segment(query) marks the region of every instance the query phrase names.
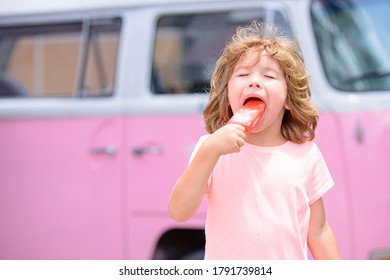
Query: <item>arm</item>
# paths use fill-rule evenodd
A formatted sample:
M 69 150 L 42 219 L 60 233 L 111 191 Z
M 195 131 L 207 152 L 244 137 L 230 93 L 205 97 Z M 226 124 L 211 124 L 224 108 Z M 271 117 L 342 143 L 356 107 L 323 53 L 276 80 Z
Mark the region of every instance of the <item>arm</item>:
M 335 237 L 332 230 L 327 222 L 326 218 L 323 204 L 322 199 L 319 199 L 310 206 L 311 212 L 308 235 L 308 245 L 314 259 L 340 259 L 340 255 L 338 249 Z
M 170 215 L 175 221 L 183 222 L 191 218 L 197 211 L 202 201 L 207 185 L 210 176 L 218 160 L 221 155 L 240 151 L 240 147 L 244 144 L 245 135 L 243 126 L 234 124 L 229 124 L 219 129 L 209 136 L 201 146 L 191 162 L 179 178 L 174 186 L 169 200 L 168 209 Z

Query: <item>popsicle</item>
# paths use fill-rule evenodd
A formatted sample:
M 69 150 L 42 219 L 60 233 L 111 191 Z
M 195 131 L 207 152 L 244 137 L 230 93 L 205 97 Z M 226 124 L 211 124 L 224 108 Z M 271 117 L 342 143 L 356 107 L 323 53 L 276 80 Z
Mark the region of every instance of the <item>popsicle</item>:
M 239 124 L 244 126 L 245 127 L 245 131 L 246 133 L 250 133 L 254 130 L 253 129 L 258 122 L 261 118 L 264 112 L 265 107 L 265 103 L 262 101 L 258 99 L 251 99 L 240 108 L 232 117 L 228 122 L 229 123 Z

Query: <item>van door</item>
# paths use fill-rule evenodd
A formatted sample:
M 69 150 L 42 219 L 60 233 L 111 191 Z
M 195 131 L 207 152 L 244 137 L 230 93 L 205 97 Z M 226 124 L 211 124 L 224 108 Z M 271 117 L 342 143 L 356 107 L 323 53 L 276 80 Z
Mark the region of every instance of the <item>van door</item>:
M 82 20 L 68 16 L 57 15 L 53 17 L 27 18 L 19 20 L 17 25 L 5 21 L 0 22 L 0 161 L 0 259 L 117 259 L 123 257 L 122 234 L 122 216 L 121 161 L 118 153 L 121 148 L 122 119 L 117 114 L 119 105 L 113 92 L 115 67 L 121 20 L 116 18 L 107 18 Z

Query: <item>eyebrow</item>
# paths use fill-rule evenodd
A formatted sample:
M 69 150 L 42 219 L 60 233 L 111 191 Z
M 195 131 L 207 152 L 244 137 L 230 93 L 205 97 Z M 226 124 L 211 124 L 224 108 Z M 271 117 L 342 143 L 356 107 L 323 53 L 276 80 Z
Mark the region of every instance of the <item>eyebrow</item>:
M 272 71 L 276 73 L 277 74 L 282 75 L 283 73 L 281 70 L 273 68 L 274 67 L 265 66 L 267 67 L 263 67 L 263 70 L 268 71 Z
M 275 67 L 269 66 L 263 66 L 265 67 L 261 67 L 263 71 L 270 71 L 274 72 L 274 73 L 279 75 L 283 75 L 283 72 L 280 70 L 273 68 Z M 247 70 L 249 68 L 254 67 L 254 65 L 242 65 L 238 67 L 233 70 L 235 72 L 242 70 Z

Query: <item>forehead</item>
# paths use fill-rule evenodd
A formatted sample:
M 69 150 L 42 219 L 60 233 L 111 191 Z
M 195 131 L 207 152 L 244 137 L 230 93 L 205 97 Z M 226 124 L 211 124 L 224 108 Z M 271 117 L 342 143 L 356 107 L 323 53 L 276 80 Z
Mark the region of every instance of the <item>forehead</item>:
M 259 64 L 263 67 L 271 68 L 272 69 L 277 70 L 281 70 L 279 62 L 272 56 L 268 55 L 266 51 L 264 50 L 257 50 L 251 49 L 247 51 L 246 51 L 240 59 L 237 64 L 235 68 L 244 67 L 250 67 Z

